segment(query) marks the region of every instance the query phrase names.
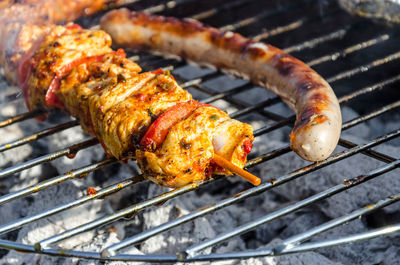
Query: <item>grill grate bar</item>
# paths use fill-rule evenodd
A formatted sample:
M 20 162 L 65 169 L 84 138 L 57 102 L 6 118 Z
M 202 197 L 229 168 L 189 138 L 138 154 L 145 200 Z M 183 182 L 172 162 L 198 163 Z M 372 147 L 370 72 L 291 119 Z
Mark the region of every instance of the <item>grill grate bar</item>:
M 344 236 L 338 239 L 329 240 L 316 242 L 305 243 L 283 251 L 283 252 L 276 254 L 285 254 L 302 252 L 309 251 L 346 244 L 371 239 L 378 237 L 395 233 L 400 231 L 400 224 L 392 225 L 360 233 L 355 234 L 348 236 Z
M 48 162 L 60 157 L 65 156 L 73 156 L 79 151 L 94 145 L 98 144 L 98 140 L 96 138 L 92 138 L 92 139 L 81 142 L 54 152 L 50 153 L 19 164 L 5 169 L 0 171 L 0 179 L 4 177 L 24 170 L 43 163 Z
M 2 98 L 0 101 L 0 105 L 5 105 L 9 103 L 14 102 L 14 101 L 19 100 L 23 98 L 22 96 L 22 92 L 13 92 L 3 97 Z
M 400 194 L 396 194 L 388 197 L 377 202 L 366 206 L 355 211 L 347 215 L 334 219 L 323 224 L 315 227 L 307 231 L 286 239 L 278 246 L 275 248 L 279 251 L 281 248 L 283 252 L 285 248 L 289 248 L 294 245 L 298 244 L 316 235 L 348 222 L 358 218 L 361 216 L 399 201 L 400 199 Z M 399 164 L 399 160 L 390 164 L 397 168 Z
M 371 62 L 344 72 L 327 79 L 327 82 L 330 83 L 346 78 L 351 77 L 358 73 L 365 72 L 371 69 L 387 63 L 396 60 L 400 58 L 400 52 L 396 52 L 389 55 Z
M 206 10 L 191 16 L 192 19 L 199 20 L 203 20 L 210 17 L 215 15 L 223 11 L 226 11 L 246 3 L 250 1 L 248 0 L 237 0 L 235 1 L 231 1 L 226 4 L 224 4 L 220 6 Z
M 41 182 L 39 184 L 33 185 L 27 187 L 0 197 L 0 205 L 8 202 L 40 191 L 45 189 L 56 185 L 79 176 L 85 176 L 89 173 L 110 164 L 114 163 L 116 160 L 113 158 L 108 158 L 96 163 L 73 170 L 70 171 L 63 174 Z
M 162 194 L 129 207 L 118 211 L 114 213 L 85 224 L 77 227 L 73 229 L 67 230 L 60 234 L 50 237 L 39 242 L 35 244 L 35 248 L 42 250 L 51 244 L 59 241 L 73 236 L 90 230 L 108 223 L 115 221 L 124 217 L 131 216 L 144 209 L 164 202 L 170 199 L 196 189 L 201 185 L 212 182 L 214 179 L 212 178 L 205 181 L 200 184 L 196 183 L 191 184 L 178 188 L 166 193 Z
M 205 241 L 186 249 L 185 252 L 190 256 L 194 256 L 197 252 L 225 241 L 253 230 L 258 227 L 285 215 L 295 212 L 297 210 L 346 190 L 372 179 L 397 168 L 400 164 L 400 159 L 370 172 L 364 175 L 360 175 L 356 177 L 346 180 L 339 184 L 309 197 L 305 199 L 289 205 L 285 207 L 267 214 L 253 221 L 240 226 L 232 230 Z M 113 250 L 118 250 L 117 244 L 110 247 Z M 289 240 L 286 245 L 297 243 L 297 242 Z
M 231 118 L 236 118 L 242 115 L 244 115 L 254 110 L 255 110 L 269 106 L 277 103 L 280 102 L 280 98 L 276 97 L 274 97 L 261 102 L 252 106 L 244 108 L 235 112 L 230 115 Z
M 251 38 L 256 41 L 261 41 L 273 36 L 275 36 L 289 31 L 294 30 L 301 27 L 305 23 L 305 19 L 303 18 L 282 26 L 279 26 L 270 30 L 266 30 L 265 32 L 255 35 L 252 37 Z
M 390 140 L 400 135 L 400 130 L 396 131 L 380 137 L 366 144 L 357 146 L 348 150 L 342 152 L 323 161 L 311 164 L 286 175 L 284 175 L 270 182 L 263 183 L 256 187 L 251 188 L 224 200 L 201 209 L 201 213 L 205 214 L 220 209 L 247 198 L 261 193 L 273 187 L 284 183 L 326 166 L 344 159 L 365 150 Z M 185 186 L 160 195 L 107 216 L 66 231 L 62 233 L 43 240 L 36 244 L 42 248 L 70 237 L 90 230 L 97 227 L 117 220 L 125 216 L 131 215 L 136 213 L 140 210 L 175 197 L 182 194 L 214 181 L 211 177 L 210 179 L 202 182 Z
M 320 20 L 320 15 L 317 11 L 314 15 L 305 16 L 288 23 L 289 24 L 282 25 L 269 30 L 264 31 L 255 35 L 249 37 L 256 41 L 261 41 L 273 36 L 275 36 L 293 30 L 297 29 L 303 26 L 307 23 L 312 23 L 312 22 Z M 230 30 L 235 30 L 240 27 L 249 25 L 261 19 L 261 18 L 265 18 L 268 16 L 262 16 L 264 12 L 259 15 L 260 17 L 256 20 L 249 19 L 245 19 L 234 24 L 234 25 L 238 24 L 237 28 L 233 27 L 232 29 L 228 28 Z M 284 13 L 295 8 L 302 7 L 304 6 L 304 3 L 297 3 L 292 5 L 290 9 L 285 10 L 286 7 L 276 9 L 277 12 L 269 11 L 273 13 L 270 15 L 277 15 L 281 13 Z M 336 8 L 331 8 L 329 11 L 330 14 L 326 14 L 329 16 L 332 16 L 340 10 Z M 308 4 L 308 1 L 304 2 Z
M 346 48 L 340 51 L 334 52 L 332 53 L 307 62 L 308 65 L 311 66 L 317 65 L 325 62 L 337 60 L 338 58 L 342 58 L 350 54 L 363 49 L 368 48 L 383 42 L 389 40 L 390 38 L 389 34 L 384 34 L 375 38 L 359 43 L 356 44 Z
M 273 220 L 293 212 L 310 204 L 326 198 L 372 179 L 398 167 L 400 163 L 400 161 L 388 156 L 386 162 L 390 164 L 375 170 L 365 175 L 361 175 L 347 180 L 331 188 L 300 201 L 266 215 L 245 225 L 237 227 L 235 229 L 203 242 L 198 245 L 191 247 L 187 252 L 192 254 L 208 247 L 218 244 L 231 238 L 245 233 Z M 131 245 L 139 243 L 153 236 L 171 229 L 209 213 L 209 212 L 203 210 L 210 207 L 204 207 L 200 210 L 198 210 L 169 222 L 160 225 L 138 234 L 106 248 L 102 253 L 103 257 L 114 255 L 121 249 Z M 351 143 L 352 147 L 356 147 L 356 144 Z M 373 152 L 375 151 L 367 150 L 364 152 Z M 376 154 L 379 156 L 384 154 Z
M 351 93 L 347 95 L 343 96 L 339 98 L 339 103 L 341 103 L 349 101 L 361 95 L 372 92 L 379 89 L 383 89 L 386 86 L 394 83 L 399 81 L 400 79 L 400 75 L 397 75 L 393 77 L 364 88 Z
M 140 11 L 147 13 L 152 13 L 150 14 L 157 13 L 164 11 L 168 9 L 172 9 L 181 4 L 186 3 L 194 2 L 196 0 L 175 0 L 173 1 L 169 1 L 165 3 L 149 7 L 142 10 Z
M 400 200 L 400 194 L 396 194 L 388 197 L 373 204 L 359 209 L 347 215 L 334 219 L 323 224 L 319 226 L 315 227 L 304 233 L 297 235 L 302 237 L 302 240 L 305 240 L 317 234 L 321 233 L 337 226 L 358 218 L 359 217 L 392 204 Z M 216 254 L 200 255 L 192 257 L 188 256 L 188 260 L 194 261 L 209 260 L 226 259 L 251 258 L 267 256 L 272 256 L 296 252 L 297 246 L 294 246 L 294 244 L 289 244 L 288 240 L 283 240 L 280 245 L 270 248 L 262 250 L 258 250 L 226 253 Z M 391 232 L 391 228 L 387 231 L 380 229 L 381 235 Z M 393 232 L 397 231 L 397 227 L 393 227 Z M 297 247 L 301 248 L 301 244 Z M 184 257 L 184 255 L 180 255 L 178 256 Z M 349 242 L 342 242 L 345 243 L 351 243 Z M 380 236 L 377 233 L 376 236 Z M 319 244 L 316 241 L 315 244 Z
M 13 222 L 0 226 L 0 234 L 6 233 L 23 226 L 27 224 L 60 212 L 83 204 L 89 201 L 96 199 L 100 199 L 139 182 L 143 181 L 143 176 L 139 175 L 134 177 L 115 184 L 109 186 L 105 188 L 98 190 L 96 194 L 88 194 L 83 196 L 76 200 L 71 201 L 57 206 L 51 209 L 29 216 L 19 219 Z
M 349 28 L 350 27 L 346 27 L 343 29 L 341 29 L 330 33 L 326 35 L 320 36 L 316 38 L 306 41 L 300 44 L 291 46 L 284 49 L 283 50 L 288 53 L 297 52 L 306 49 L 310 49 L 322 43 L 333 40 L 343 38 L 344 36 L 347 32 Z
M 396 108 L 400 107 L 400 100 L 390 104 L 389 104 L 377 110 L 366 115 L 361 116 L 357 118 L 351 120 L 342 125 L 342 129 L 344 130 L 353 127 L 361 122 L 363 122 L 373 118 L 377 116 L 390 110 L 396 109 Z
M 28 119 L 39 116 L 45 113 L 45 111 L 37 109 L 38 110 L 29 111 L 12 117 L 4 120 L 0 122 L 0 128 L 11 125 L 12 124 Z
M 376 151 L 372 150 L 366 150 L 362 152 L 362 153 L 380 161 L 387 163 L 390 163 L 396 161 L 396 159 L 392 157 Z M 352 148 L 357 146 L 356 144 L 344 139 L 339 139 L 339 144 L 344 147 L 348 148 Z
M 301 6 L 305 3 L 310 2 L 308 1 L 303 1 L 303 3 L 299 2 L 290 6 L 286 6 L 275 9 L 263 11 L 260 13 L 254 16 L 243 19 L 225 26 L 219 28 L 222 30 L 225 31 L 233 31 L 245 26 L 248 26 L 268 17 L 284 13 L 291 10 Z M 299 26 L 303 24 L 304 22 L 308 20 L 308 18 L 303 17 L 305 18 L 300 19 L 303 21 L 301 23 L 297 22 L 291 23 L 288 25 L 295 24 L 300 24 Z M 280 32 L 280 30 L 276 29 L 277 30 L 272 30 L 268 32 L 277 32 L 282 33 L 286 31 L 287 30 L 284 30 Z M 290 29 L 292 27 L 288 26 L 278 27 L 280 28 L 286 28 Z M 255 34 L 254 38 L 258 38 L 260 36 Z M 271 36 L 273 35 L 268 35 Z
M 56 126 L 51 128 L 46 129 L 35 134 L 25 137 L 21 139 L 10 142 L 9 143 L 0 145 L 0 152 L 2 152 L 25 144 L 36 140 L 41 138 L 61 131 L 75 126 L 79 124 L 79 122 L 75 120 L 73 121 L 67 122 Z

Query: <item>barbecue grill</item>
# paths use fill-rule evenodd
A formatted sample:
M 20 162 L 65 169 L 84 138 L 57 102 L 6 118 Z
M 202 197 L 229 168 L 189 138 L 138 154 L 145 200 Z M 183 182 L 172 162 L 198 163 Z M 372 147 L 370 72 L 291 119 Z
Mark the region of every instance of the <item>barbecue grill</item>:
M 220 181 L 225 177 L 214 177 L 206 181 L 189 185 L 160 194 L 81 225 L 54 235 L 32 245 L 0 238 L 0 248 L 58 256 L 103 260 L 162 262 L 193 261 L 206 261 L 283 255 L 327 248 L 388 235 L 400 231 L 400 222 L 354 234 L 340 235 L 327 240 L 308 241 L 315 236 L 400 201 L 400 194 L 393 194 L 378 201 L 364 201 L 366 206 L 318 225 L 282 240 L 279 244 L 261 249 L 236 252 L 217 253 L 204 250 L 254 230 L 268 223 L 368 181 L 398 168 L 400 164 L 399 158 L 372 149 L 400 136 L 400 127 L 359 145 L 341 137 L 339 144 L 342 148 L 326 160 L 298 168 L 287 167 L 288 173 L 267 178 L 261 175 L 262 185 L 255 187 L 249 187 L 238 193 L 167 222 L 123 239 L 118 243 L 104 247 L 101 252 L 89 252 L 59 248 L 58 243 L 90 230 L 131 217 L 152 206 L 162 207 L 163 202 Z M 372 119 L 393 115 L 400 106 L 400 99 L 397 87 L 400 80 L 398 69 L 400 54 L 398 47 L 399 36 L 396 29 L 361 18 L 354 17 L 341 10 L 335 1 L 287 1 L 223 0 L 203 1 L 179 0 L 166 2 L 154 1 L 127 0 L 126 4 L 132 9 L 178 17 L 190 17 L 219 28 L 238 32 L 253 39 L 265 41 L 281 48 L 307 63 L 323 76 L 331 84 L 339 99 L 342 106 L 352 106 L 360 115 L 350 120 L 344 120 L 343 131 Z M 343 182 L 293 203 L 283 204 L 276 210 L 196 244 L 183 247 L 176 255 L 171 253 L 138 255 L 124 254 L 124 250 L 154 236 L 217 211 L 224 211 L 228 206 L 239 203 L 246 203 L 245 199 L 262 194 L 283 184 L 288 185 L 297 178 L 307 178 L 308 174 L 358 154 L 383 162 L 382 166 L 361 175 L 343 176 Z M 256 137 L 278 130 L 283 130 L 294 123 L 294 115 L 288 116 L 272 111 L 270 107 L 280 103 L 280 99 L 272 96 L 250 105 L 242 98 L 257 87 L 245 82 L 231 89 L 211 90 L 204 85 L 208 81 L 219 78 L 225 74 L 214 70 L 202 71 L 197 78 L 190 79 L 178 74 L 180 69 L 187 66 L 186 62 L 144 53 L 130 53 L 131 58 L 139 63 L 146 70 L 161 68 L 170 69 L 182 86 L 200 97 L 201 101 L 212 104 L 219 99 L 238 110 L 229 115 L 240 120 L 254 112 L 268 124 L 255 130 Z M 0 224 L 0 234 L 10 233 L 26 225 L 84 204 L 89 204 L 144 181 L 140 174 L 62 204 L 7 223 Z M 106 158 L 94 163 L 45 180 L 0 196 L 0 205 L 4 205 L 14 200 L 34 194 L 78 177 L 83 177 L 90 173 L 118 162 L 112 158 Z M 76 153 L 98 144 L 97 139 L 89 139 L 0 170 L 1 182 L 9 180 L 12 175 L 46 162 L 65 156 L 73 158 Z M 17 140 L 0 145 L 0 152 L 11 152 L 9 150 L 78 125 L 77 120 L 70 120 Z M 250 158 L 246 166 L 249 170 L 265 162 L 284 158 L 290 151 L 287 138 L 287 145 Z M 41 115 L 42 110 L 15 115 L 0 122 L 1 128 Z M 21 99 L 19 90 L 8 87 L 1 97 L 1 105 L 12 104 Z M 95 27 L 100 15 L 79 20 L 85 27 Z

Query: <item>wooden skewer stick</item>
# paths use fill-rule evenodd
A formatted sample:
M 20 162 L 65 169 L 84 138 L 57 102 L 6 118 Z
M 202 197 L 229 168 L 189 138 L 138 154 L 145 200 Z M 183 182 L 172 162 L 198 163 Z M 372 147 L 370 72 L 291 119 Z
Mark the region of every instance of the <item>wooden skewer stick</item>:
M 227 169 L 232 172 L 235 173 L 247 181 L 251 183 L 256 186 L 257 186 L 261 183 L 261 179 L 245 170 L 235 165 L 229 161 L 222 157 L 216 154 L 214 154 L 214 159 L 213 159 L 216 164 L 222 167 Z

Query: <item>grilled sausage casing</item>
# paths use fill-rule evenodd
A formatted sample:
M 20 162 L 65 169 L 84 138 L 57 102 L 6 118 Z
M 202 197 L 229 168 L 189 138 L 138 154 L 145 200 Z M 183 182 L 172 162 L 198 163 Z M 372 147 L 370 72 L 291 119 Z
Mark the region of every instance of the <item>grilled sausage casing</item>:
M 290 136 L 292 149 L 303 158 L 310 161 L 319 161 L 328 157 L 334 150 L 338 142 L 341 130 L 341 115 L 339 103 L 333 91 L 327 82 L 313 70 L 303 63 L 279 49 L 265 43 L 253 41 L 235 33 L 222 31 L 193 20 L 161 17 L 138 12 L 132 12 L 126 9 L 112 11 L 105 15 L 101 22 L 101 27 L 112 36 L 113 42 L 117 45 L 140 50 L 148 50 L 168 55 L 173 55 L 181 57 L 198 64 L 216 67 L 226 72 L 245 78 L 258 85 L 268 88 L 282 98 L 295 112 L 297 117 L 294 128 Z

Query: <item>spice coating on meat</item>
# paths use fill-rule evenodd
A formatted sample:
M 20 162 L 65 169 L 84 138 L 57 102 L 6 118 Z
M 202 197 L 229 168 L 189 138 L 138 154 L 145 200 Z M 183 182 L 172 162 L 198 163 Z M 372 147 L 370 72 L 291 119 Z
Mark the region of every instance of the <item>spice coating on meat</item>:
M 222 156 L 236 165 L 242 168 L 246 161 L 247 153 L 242 146 L 245 141 L 254 141 L 252 126 L 230 119 L 226 113 L 212 106 L 201 106 L 195 110 L 190 116 L 178 122 L 170 128 L 165 140 L 159 148 L 150 151 L 137 149 L 137 159 L 138 163 L 148 178 L 160 185 L 171 187 L 178 187 L 196 181 L 200 181 L 208 178 L 212 172 L 226 175 L 230 173 L 210 163 L 214 155 L 214 152 Z
M 267 44 L 253 41 L 235 33 L 222 31 L 202 24 L 194 20 L 169 18 L 121 9 L 112 11 L 104 16 L 100 26 L 111 35 L 115 44 L 122 46 L 142 50 L 148 50 L 168 55 L 175 55 L 202 65 L 210 65 L 232 74 L 248 79 L 254 83 L 269 89 L 278 95 L 295 111 L 297 118 L 294 128 L 290 136 L 292 149 L 304 159 L 312 161 L 319 161 L 328 157 L 334 150 L 339 140 L 341 129 L 341 115 L 339 103 L 333 91 L 327 82 L 314 71 L 303 63 L 279 49 Z
M 103 55 L 112 52 L 111 45 L 111 39 L 104 31 L 93 31 L 77 29 L 68 29 L 62 28 L 61 30 L 54 32 L 45 38 L 40 47 L 34 54 L 31 60 L 32 66 L 32 73 L 28 82 L 28 91 L 29 105 L 31 109 L 39 108 L 44 105 L 50 105 L 46 98 L 46 94 L 50 85 L 57 86 L 51 82 L 59 82 L 70 70 L 71 64 L 78 59 L 99 55 Z M 53 90 L 58 88 L 49 88 Z
M 109 153 L 119 159 L 130 158 L 135 158 L 135 150 L 139 140 L 147 130 L 154 119 L 171 107 L 178 103 L 187 101 L 191 99 L 191 95 L 186 91 L 179 87 L 175 80 L 166 74 L 143 73 L 122 81 L 112 86 L 108 85 L 103 89 L 89 98 L 89 108 L 91 120 L 95 133 L 103 142 L 107 148 Z

